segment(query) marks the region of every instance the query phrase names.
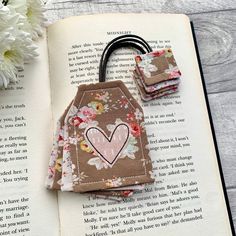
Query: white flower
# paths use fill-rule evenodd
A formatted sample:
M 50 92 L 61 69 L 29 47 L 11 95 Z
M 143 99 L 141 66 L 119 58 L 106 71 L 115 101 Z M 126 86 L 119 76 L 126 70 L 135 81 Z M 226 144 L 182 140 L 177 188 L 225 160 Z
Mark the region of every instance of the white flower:
M 16 54 L 15 53 L 15 57 L 13 51 L 9 50 L 11 47 L 10 45 L 14 42 L 14 38 L 12 38 L 5 33 L 7 32 L 0 32 L 0 87 L 4 87 L 6 88 L 8 84 L 12 81 L 16 81 L 17 79 L 16 75 L 17 69 L 15 65 L 14 66 L 14 61 L 16 62 L 17 60 L 18 64 L 21 64 L 22 58 L 18 56 L 21 56 Z M 15 58 L 15 59 L 12 58 L 16 57 Z
M 131 135 L 129 139 L 128 143 L 124 149 L 123 150 L 119 158 L 123 158 L 127 157 L 131 159 L 135 159 L 135 153 L 140 149 L 138 148 L 140 147 L 136 146 L 137 142 L 137 140 Z
M 108 104 L 105 104 L 104 107 L 104 111 L 107 112 L 109 111 L 109 107 Z
M 77 111 L 78 113 L 78 108 L 76 106 L 72 105 L 71 106 L 69 110 L 67 115 L 68 117 L 72 117 L 72 116 L 76 115 Z
M 20 15 L 15 12 L 16 11 L 10 10 L 8 7 L 4 6 L 0 1 L 0 23 L 1 21 L 0 28 L 0 32 L 1 32 L 7 29 L 6 33 L 7 31 L 10 35 L 11 32 L 16 26 L 19 20 L 20 16 Z
M 94 126 L 93 127 L 98 125 L 98 121 L 92 120 L 87 120 L 89 121 L 80 123 L 79 127 L 78 125 L 79 129 L 84 129 L 90 126 Z
M 172 73 L 170 72 L 174 71 L 178 70 L 178 67 L 177 66 L 173 66 L 173 65 L 169 63 L 168 67 L 169 65 L 169 68 L 165 70 L 165 73 Z
M 27 0 L 27 11 L 26 13 L 28 25 L 26 23 L 26 31 L 31 33 L 33 39 L 36 39 L 43 34 L 42 26 L 44 26 L 46 21 L 46 17 L 45 19 L 44 14 L 45 9 L 43 6 L 43 2 L 40 0 Z
M 134 113 L 136 120 L 142 120 L 143 116 L 143 114 L 137 107 Z
M 107 180 L 106 185 L 109 187 L 118 187 L 122 185 L 122 180 L 119 176 L 119 178 L 109 179 Z
M 23 64 L 23 60 L 22 55 L 15 51 L 17 47 L 18 42 L 15 42 L 15 39 L 14 34 L 17 28 L 17 23 L 20 17 L 16 14 L 10 14 L 10 10 L 6 7 L 1 4 L 0 7 L 0 23 L 1 21 L 0 28 L 0 87 L 7 87 L 10 81 L 16 81 L 16 77 L 17 67 L 18 66 Z
M 24 15 L 27 10 L 26 1 L 27 0 L 5 0 L 6 4 L 4 5 L 8 5 L 6 6 L 14 8 L 16 12 L 22 14 L 20 15 Z
M 153 59 L 147 58 L 146 58 L 139 63 L 139 67 L 141 68 L 143 72 L 146 77 L 151 77 L 151 72 L 154 72 L 158 70 L 158 69 L 155 65 L 151 64 L 152 60 Z
M 117 118 L 115 122 L 115 124 L 109 124 L 105 127 L 109 130 L 107 131 L 113 132 L 117 125 L 123 123 L 125 123 L 119 118 Z
M 72 171 L 73 173 L 76 168 L 75 164 L 73 164 L 71 165 Z
M 95 95 L 97 96 L 95 98 L 98 100 L 105 101 L 103 102 L 108 102 L 109 98 L 110 100 L 109 93 L 107 92 L 100 94 L 99 93 Z
M 79 183 L 80 182 L 89 176 L 85 175 L 84 171 L 83 173 L 82 171 L 80 174 L 79 172 L 78 179 Z
M 18 69 L 23 69 L 24 65 L 24 62 L 28 62 L 32 60 L 36 56 L 38 55 L 36 51 L 36 46 L 32 42 L 30 35 L 24 31 L 20 30 L 21 22 L 21 18 L 19 14 L 15 12 L 15 10 L 1 4 L 0 7 L 0 23 L 1 21 L 0 28 L 0 87 L 5 87 L 11 82 L 15 82 L 17 79 L 17 75 Z
M 74 184 L 78 184 L 79 178 L 77 175 L 72 175 L 72 181 Z
M 75 145 L 76 145 L 78 140 L 76 139 L 78 138 L 73 137 L 69 137 L 69 143 Z
M 89 158 L 88 164 L 91 165 L 95 165 L 96 169 L 99 170 L 103 169 L 103 168 L 107 169 L 108 167 L 108 166 L 103 160 L 102 161 L 100 157 L 95 157 L 90 159 Z
M 7 5 L 8 6 L 14 8 L 16 12 L 22 14 L 20 15 L 24 17 L 24 24 L 23 24 L 21 29 L 22 29 L 27 32 L 30 33 L 32 39 L 34 40 L 41 36 L 43 32 L 42 27 L 45 25 L 46 19 L 44 15 L 45 8 L 43 6 L 43 2 L 40 0 L 8 0 Z

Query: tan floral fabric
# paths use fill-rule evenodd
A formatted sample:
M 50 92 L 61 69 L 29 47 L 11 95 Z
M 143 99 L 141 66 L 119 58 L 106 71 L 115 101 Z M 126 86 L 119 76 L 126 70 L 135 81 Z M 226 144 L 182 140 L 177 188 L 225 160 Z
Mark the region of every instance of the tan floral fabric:
M 164 49 L 149 53 L 136 56 L 135 59 L 136 63 L 136 67 L 134 71 L 134 79 L 141 96 L 142 100 L 146 101 L 168 95 L 177 91 L 180 79 L 181 73 L 176 63 L 173 53 L 171 49 Z
M 129 92 L 123 82 L 119 81 L 87 85 L 83 85 L 79 86 L 75 99 L 60 119 L 56 136 L 56 141 L 54 145 L 47 178 L 48 188 L 55 189 L 60 189 L 64 191 L 85 192 L 91 192 L 99 194 L 118 196 L 130 196 L 134 187 L 146 183 L 150 183 L 154 181 L 152 177 L 152 167 L 151 160 L 149 156 L 148 143 L 144 123 L 143 110 Z M 59 145 L 62 139 L 64 144 Z

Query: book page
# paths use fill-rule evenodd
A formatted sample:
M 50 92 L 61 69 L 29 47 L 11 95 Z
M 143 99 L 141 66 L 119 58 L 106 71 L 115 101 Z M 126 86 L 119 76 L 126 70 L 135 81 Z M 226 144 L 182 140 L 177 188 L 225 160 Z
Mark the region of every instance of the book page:
M 51 26 L 48 30 L 53 111 L 54 120 L 58 119 L 75 95 L 78 84 L 98 82 L 98 67 L 101 54 L 107 42 L 122 34 L 136 34 L 147 40 L 154 50 L 166 47 L 171 47 L 178 65 L 182 73 L 181 82 L 178 93 L 148 102 L 142 102 L 132 79 L 132 71 L 134 67 L 135 50 L 123 49 L 117 50 L 110 58 L 107 69 L 107 80 L 122 80 L 144 109 L 145 121 L 154 169 L 155 184 L 149 185 L 142 191 L 120 202 L 98 199 L 88 195 L 83 196 L 78 193 L 59 193 L 59 207 L 62 231 L 62 235 L 81 235 L 85 236 L 100 235 L 143 235 L 147 230 L 150 235 L 212 235 L 217 236 L 232 235 L 226 208 L 212 135 L 198 66 L 192 36 L 189 20 L 185 15 L 152 14 L 108 14 L 104 15 L 83 16 L 66 19 Z
M 38 41 L 38 52 L 40 56 L 36 58 L 32 63 L 26 66 L 24 71 L 19 73 L 19 82 L 14 85 L 9 85 L 8 90 L 0 90 L 0 190 L 0 235 L 35 236 L 48 235 L 59 236 L 59 220 L 58 213 L 57 198 L 55 194 L 46 190 L 44 185 L 52 139 L 52 122 L 51 105 L 48 66 L 48 57 L 46 40 L 46 36 Z

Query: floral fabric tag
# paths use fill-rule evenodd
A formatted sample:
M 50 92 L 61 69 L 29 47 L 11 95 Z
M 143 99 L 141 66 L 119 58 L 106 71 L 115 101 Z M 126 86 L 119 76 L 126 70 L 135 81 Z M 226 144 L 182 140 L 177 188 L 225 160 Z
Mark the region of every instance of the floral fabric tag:
M 47 180 L 47 187 L 50 189 L 60 189 L 63 191 L 86 192 L 108 196 L 131 196 L 136 189 L 142 189 L 144 183 L 149 183 L 154 182 L 152 175 L 152 167 L 151 160 L 149 156 L 148 143 L 146 133 L 144 126 L 143 110 L 129 92 L 125 85 L 120 81 L 114 81 L 88 85 L 83 85 L 79 86 L 77 94 L 73 101 L 66 110 L 58 123 L 57 131 L 50 162 Z
M 144 54 L 139 55 L 135 57 L 136 65 L 133 75 L 135 82 L 140 93 L 141 97 L 144 101 L 148 101 L 152 99 L 161 97 L 173 93 L 177 91 L 180 80 L 181 73 L 177 65 L 171 49 L 162 49 L 164 50 L 155 51 L 150 53 Z
M 68 127 L 64 121 L 68 119 L 66 117 L 75 115 L 73 109 L 70 110 L 72 102 L 65 111 L 64 113 L 57 123 L 56 133 L 55 133 L 53 146 L 50 159 L 47 178 L 46 179 L 46 185 L 48 189 L 67 191 L 73 191 L 73 176 L 72 174 L 74 167 L 71 162 L 70 154 L 68 144 L 71 140 L 68 135 Z M 129 197 L 133 195 L 134 190 L 141 190 L 145 187 L 142 185 L 136 185 L 134 186 L 125 187 L 121 188 L 117 188 L 112 191 L 97 191 L 89 192 L 96 195 L 97 197 L 101 195 L 105 197 L 110 199 L 111 196 L 116 198 L 123 197 Z

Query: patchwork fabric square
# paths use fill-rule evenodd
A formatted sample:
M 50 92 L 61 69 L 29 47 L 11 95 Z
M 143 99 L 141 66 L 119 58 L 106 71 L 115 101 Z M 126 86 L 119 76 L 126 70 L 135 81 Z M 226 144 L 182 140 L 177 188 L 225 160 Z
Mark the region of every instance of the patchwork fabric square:
M 139 55 L 135 57 L 136 64 L 136 68 L 135 68 L 133 77 L 140 93 L 141 97 L 144 101 L 148 101 L 152 99 L 164 96 L 178 91 L 178 87 L 180 79 L 181 73 L 176 63 L 173 53 L 171 49 L 165 49 L 157 51 Z

